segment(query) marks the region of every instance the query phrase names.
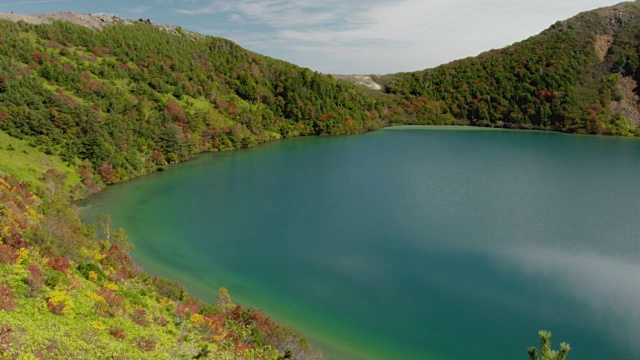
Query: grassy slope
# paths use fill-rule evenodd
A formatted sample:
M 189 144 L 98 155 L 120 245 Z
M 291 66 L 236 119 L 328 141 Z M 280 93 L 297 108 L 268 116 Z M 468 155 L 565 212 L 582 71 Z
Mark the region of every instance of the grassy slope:
M 110 239 L 79 222 L 76 209 L 69 201 L 83 184 L 75 166 L 70 166 L 55 156 L 45 154 L 27 143 L 0 132 L 0 359 L 71 359 L 76 358 L 109 359 L 170 359 L 198 357 L 204 359 L 280 359 L 288 348 L 299 358 L 316 359 L 322 356 L 309 348 L 304 338 L 295 330 L 277 323 L 260 312 L 233 305 L 228 298 L 222 298 L 215 307 L 207 305 L 192 297 L 181 285 L 156 277 L 149 277 L 135 268 L 126 252 L 126 235 L 122 230 L 112 231 Z
M 53 168 L 57 169 L 66 175 L 69 189 L 81 183 L 81 179 L 77 171 L 61 160 L 59 157 L 45 154 L 37 150 L 26 141 L 17 139 L 10 136 L 4 132 L 0 130 L 0 175 L 10 175 L 20 181 L 25 181 L 37 187 L 41 187 L 44 185 L 42 176 L 46 170 Z

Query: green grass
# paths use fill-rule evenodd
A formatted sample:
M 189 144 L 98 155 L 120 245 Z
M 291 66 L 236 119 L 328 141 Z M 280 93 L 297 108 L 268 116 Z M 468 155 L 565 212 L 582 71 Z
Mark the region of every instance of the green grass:
M 30 146 L 26 141 L 17 139 L 10 136 L 4 132 L 0 130 L 0 174 L 6 175 L 9 174 L 19 180 L 27 182 L 33 186 L 38 187 L 43 186 L 43 174 L 49 169 L 54 168 L 67 175 L 67 186 L 71 187 L 81 182 L 80 175 L 71 167 L 55 156 L 45 154 L 37 149 Z

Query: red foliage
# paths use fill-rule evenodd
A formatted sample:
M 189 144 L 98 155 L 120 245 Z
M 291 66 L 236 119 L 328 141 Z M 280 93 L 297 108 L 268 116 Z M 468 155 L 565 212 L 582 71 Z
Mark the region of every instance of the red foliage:
M 188 82 L 184 84 L 185 93 L 188 95 L 192 97 L 197 97 L 197 93 L 200 87 L 199 85 L 192 83 Z
M 124 251 L 116 244 L 111 244 L 109 248 L 106 252 L 105 257 L 102 261 L 103 264 L 112 266 L 116 270 L 116 274 L 117 278 L 122 279 L 129 279 L 133 277 L 135 273 L 134 265 L 129 254 Z
M 0 358 L 3 359 L 17 358 L 18 354 L 13 351 L 13 343 L 14 339 L 13 330 L 9 325 L 2 325 L 0 328 Z
M 136 309 L 130 316 L 133 322 L 140 326 L 145 327 L 149 325 L 148 321 L 146 317 L 147 314 L 145 309 L 139 308 L 141 309 Z
M 98 292 L 98 295 L 102 296 L 105 300 L 105 302 L 108 306 L 113 307 L 117 307 L 124 301 L 123 297 L 119 295 L 116 291 L 109 289 L 103 286 Z
M 0 244 L 0 263 L 8 264 L 13 263 L 17 260 L 18 256 L 18 253 L 16 248 L 9 246 L 5 244 Z
M 5 123 L 11 120 L 12 118 L 12 116 L 7 112 L 0 110 L 0 122 L 5 122 Z M 3 83 L 3 77 L 0 77 L 0 88 L 4 86 Z M 6 76 L 4 79 L 5 79 L 6 82 Z
M 118 339 L 122 339 L 121 340 L 126 338 L 126 332 L 124 329 L 117 326 L 115 326 L 109 329 L 109 334 Z
M 16 304 L 13 298 L 15 294 L 9 285 L 2 284 L 0 287 L 0 310 L 4 310 L 7 312 L 11 312 L 16 308 Z
M 99 170 L 100 175 L 103 181 L 108 184 L 112 184 L 118 181 L 119 177 L 118 173 L 114 172 L 113 169 L 113 163 L 109 162 L 100 167 Z
M 131 66 L 125 63 L 122 63 L 118 66 L 120 66 L 120 69 L 129 72 L 137 72 L 137 68 L 133 66 Z
M 42 281 L 42 277 L 43 275 L 42 271 L 38 265 L 34 263 L 33 263 L 28 266 L 27 265 L 27 270 L 28 270 L 32 278 L 36 279 L 34 280 Z
M 237 107 L 232 103 L 222 100 L 218 99 L 216 100 L 215 101 L 215 105 L 217 109 L 224 113 L 228 115 L 229 117 L 234 118 L 239 114 L 239 111 Z
M 47 265 L 54 270 L 66 273 L 69 271 L 69 261 L 65 257 L 59 256 L 54 256 L 48 260 Z
M 92 81 L 88 81 L 86 85 L 89 90 L 94 91 L 94 92 L 102 87 L 102 84 L 98 82 Z
M 160 151 L 156 150 L 155 152 L 154 150 L 151 156 L 152 159 L 156 165 L 162 165 L 164 162 L 165 161 L 164 156 Z
M 50 312 L 56 315 L 61 315 L 65 307 L 65 305 L 64 303 L 60 303 L 56 304 L 50 301 L 48 301 L 47 304 L 47 306 Z
M 152 339 L 149 339 L 144 337 L 140 337 L 140 338 L 135 339 L 134 343 L 136 347 L 142 351 L 151 351 L 155 350 L 157 345 L 157 341 Z
M 247 343 L 240 342 L 235 345 L 236 349 L 240 351 L 243 351 L 252 349 L 252 345 Z
M 17 72 L 18 76 L 27 76 L 32 74 L 33 70 L 35 70 L 37 69 L 37 65 L 33 64 L 31 64 L 27 67 L 24 67 L 19 69 Z
M 39 63 L 37 64 L 41 64 L 44 62 L 43 57 L 44 54 L 43 53 L 39 51 L 35 51 L 33 54 L 33 58 L 34 62 Z
M 549 90 L 543 89 L 544 90 L 539 90 L 536 94 L 536 98 L 542 98 L 547 99 L 551 98 L 552 94 Z
M 72 108 L 75 109 L 79 106 L 78 105 L 73 99 L 70 95 L 65 94 L 62 89 L 58 88 L 56 90 L 57 94 L 58 92 L 57 98 L 60 99 L 63 104 Z
M 191 315 L 196 313 L 197 312 L 190 308 L 187 304 L 178 303 L 175 309 L 175 313 L 178 317 L 183 318 L 189 318 Z
M 61 47 L 61 46 L 58 42 L 54 40 L 51 40 L 46 43 L 46 47 L 54 49 L 57 49 Z
M 0 215 L 0 227 L 4 228 L 4 237 L 0 246 L 0 262 L 9 263 L 16 259 L 15 249 L 28 247 L 26 243 L 23 239 L 23 233 L 31 227 L 32 223 L 28 209 L 36 206 L 37 199 L 28 191 L 28 187 L 25 183 L 21 183 L 14 179 L 6 176 L 0 176 L 0 203 L 4 208 Z
M 163 327 L 168 326 L 169 322 L 164 316 L 160 315 L 161 316 L 155 316 L 153 320 L 156 325 Z
M 104 47 L 95 47 L 91 49 L 93 53 L 98 56 L 103 56 L 109 53 L 109 49 Z
M 276 346 L 284 341 L 286 342 L 289 337 L 296 334 L 296 331 L 292 328 L 279 324 L 261 311 L 250 308 L 245 308 L 238 304 L 236 307 L 224 315 L 234 322 L 246 326 L 255 326 L 264 336 L 266 343 L 271 345 Z M 235 341 L 240 341 L 243 339 L 238 339 L 236 335 Z
M 85 187 L 92 193 L 96 193 L 100 190 L 100 186 L 93 181 L 93 175 L 90 170 L 86 167 L 85 167 L 78 170 L 78 175 L 79 173 L 82 178 L 82 182 Z
M 167 100 L 167 106 L 166 111 L 175 121 L 183 123 L 186 123 L 187 119 L 185 114 L 183 110 L 178 103 L 175 102 L 171 100 Z
M 26 278 L 26 283 L 28 286 L 30 291 L 29 296 L 36 296 L 44 286 L 43 275 L 42 271 L 38 265 L 32 262 L 27 268 L 30 274 L 30 276 Z

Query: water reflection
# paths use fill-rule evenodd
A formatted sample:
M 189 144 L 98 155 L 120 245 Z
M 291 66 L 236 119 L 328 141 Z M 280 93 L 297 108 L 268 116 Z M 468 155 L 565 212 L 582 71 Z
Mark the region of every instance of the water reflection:
M 531 279 L 531 284 L 540 288 L 553 286 L 554 292 L 580 304 L 584 304 L 590 312 L 581 314 L 585 325 L 599 328 L 602 336 L 609 337 L 622 350 L 631 354 L 640 354 L 640 346 L 637 337 L 640 332 L 640 264 L 627 262 L 618 258 L 599 254 L 546 248 L 513 248 L 502 253 L 500 261 L 512 264 L 514 268 L 522 271 Z

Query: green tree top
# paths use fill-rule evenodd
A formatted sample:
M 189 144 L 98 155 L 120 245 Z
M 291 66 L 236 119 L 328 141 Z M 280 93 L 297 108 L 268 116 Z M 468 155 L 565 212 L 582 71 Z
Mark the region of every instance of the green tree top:
M 551 344 L 550 340 L 552 336 L 551 332 L 544 330 L 538 332 L 540 339 L 540 352 L 534 347 L 528 348 L 528 352 L 531 360 L 566 360 L 568 353 L 571 349 L 570 345 L 564 342 L 560 343 L 560 351 L 555 350 L 551 350 Z

